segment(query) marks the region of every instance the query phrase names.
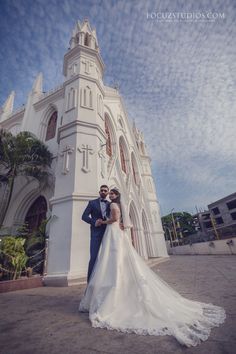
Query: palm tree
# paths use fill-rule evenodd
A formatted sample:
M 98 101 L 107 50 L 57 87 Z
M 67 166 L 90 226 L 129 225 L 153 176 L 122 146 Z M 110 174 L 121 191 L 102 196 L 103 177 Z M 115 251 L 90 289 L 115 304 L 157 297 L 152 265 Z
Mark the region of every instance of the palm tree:
M 3 184 L 8 189 L 6 203 L 2 204 L 3 209 L 1 214 L 0 225 L 1 226 L 8 210 L 12 196 L 15 180 L 17 176 L 29 176 L 36 178 L 41 185 L 45 185 L 48 181 L 50 175 L 50 168 L 53 156 L 46 146 L 29 132 L 21 132 L 15 136 L 1 128 L 0 133 L 0 184 Z

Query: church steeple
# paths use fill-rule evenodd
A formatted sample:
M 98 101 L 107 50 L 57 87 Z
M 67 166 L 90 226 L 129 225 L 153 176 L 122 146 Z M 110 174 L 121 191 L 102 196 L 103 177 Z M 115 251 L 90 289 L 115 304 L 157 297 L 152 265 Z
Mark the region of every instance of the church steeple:
M 72 32 L 72 36 L 70 42 L 70 49 L 72 49 L 78 45 L 86 46 L 92 49 L 99 51 L 99 48 L 95 29 L 92 30 L 89 22 L 88 19 L 85 19 L 82 24 L 78 21 L 75 27 Z
M 99 52 L 98 40 L 97 39 L 96 30 L 91 28 L 89 21 L 86 18 L 82 23 L 82 24 L 78 21 L 73 29 L 71 38 L 69 44 L 69 48 L 68 52 L 64 55 L 64 62 L 63 73 L 67 80 L 78 74 L 87 75 L 94 78 L 100 80 L 103 76 L 104 64 Z
M 2 121 L 6 119 L 12 112 L 13 111 L 14 101 L 15 93 L 13 90 L 10 95 L 8 97 L 2 108 L 0 110 L 0 121 Z

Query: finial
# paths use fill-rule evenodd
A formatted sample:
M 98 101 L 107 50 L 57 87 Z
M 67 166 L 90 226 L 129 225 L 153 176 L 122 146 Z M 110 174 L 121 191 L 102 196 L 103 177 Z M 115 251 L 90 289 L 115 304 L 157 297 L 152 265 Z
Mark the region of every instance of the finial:
M 39 94 L 43 93 L 42 92 L 42 82 L 43 78 L 42 73 L 39 73 L 34 82 L 32 90 L 32 93 Z
M 13 109 L 14 101 L 15 93 L 16 92 L 12 91 L 5 102 L 3 106 L 3 112 L 8 114 L 12 113 Z

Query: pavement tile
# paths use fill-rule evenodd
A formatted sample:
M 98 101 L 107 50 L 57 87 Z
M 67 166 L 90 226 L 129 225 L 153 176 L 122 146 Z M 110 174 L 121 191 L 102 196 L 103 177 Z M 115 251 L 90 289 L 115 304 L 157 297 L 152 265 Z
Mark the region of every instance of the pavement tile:
M 196 347 L 186 348 L 182 346 L 171 336 L 140 336 L 133 334 L 125 334 L 114 331 L 109 331 L 104 329 L 92 328 L 87 313 L 78 313 L 79 302 L 85 288 L 84 285 L 60 288 L 56 287 L 46 287 L 23 290 L 0 294 L 0 354 L 7 354 L 112 354 L 166 354 L 170 353 L 179 354 L 232 354 L 236 353 L 236 260 L 235 256 L 212 256 L 207 255 L 201 256 L 196 255 L 180 256 L 171 256 L 168 261 L 153 266 L 152 261 L 152 269 L 176 290 L 189 299 L 205 302 L 210 302 L 225 308 L 227 315 L 225 323 L 219 327 L 213 329 L 208 340 Z

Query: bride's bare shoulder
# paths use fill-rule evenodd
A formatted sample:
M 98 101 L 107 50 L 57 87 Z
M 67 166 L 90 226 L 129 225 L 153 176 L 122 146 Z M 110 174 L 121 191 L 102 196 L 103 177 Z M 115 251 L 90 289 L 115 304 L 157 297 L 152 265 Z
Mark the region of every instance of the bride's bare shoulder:
M 116 203 L 111 203 L 110 206 L 110 208 L 116 210 L 120 210 L 119 205 Z

